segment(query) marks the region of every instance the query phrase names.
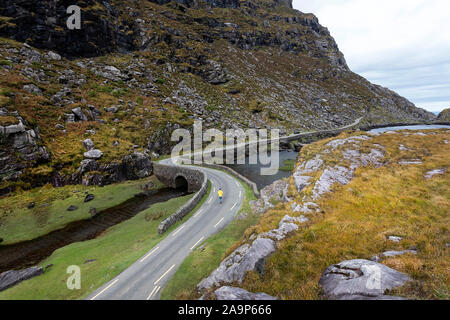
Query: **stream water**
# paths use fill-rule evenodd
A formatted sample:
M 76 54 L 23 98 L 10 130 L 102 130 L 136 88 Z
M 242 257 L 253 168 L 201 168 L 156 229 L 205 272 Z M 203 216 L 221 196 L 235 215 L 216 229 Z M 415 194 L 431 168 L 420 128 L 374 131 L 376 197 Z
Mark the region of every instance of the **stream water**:
M 269 165 L 253 164 L 248 164 L 250 159 L 246 158 L 246 164 L 225 165 L 232 169 L 256 183 L 258 189 L 261 189 L 277 180 L 287 177 L 291 175 L 291 171 L 286 171 L 278 170 L 278 173 L 275 175 L 269 175 L 265 176 L 261 175 L 261 168 L 265 167 L 269 167 Z M 279 151 L 279 165 L 282 166 L 285 160 L 296 160 L 298 153 L 291 150 Z
M 109 208 L 100 212 L 92 218 L 84 220 L 72 222 L 63 228 L 32 240 L 10 245 L 0 245 L 0 273 L 13 269 L 19 269 L 35 265 L 51 255 L 55 250 L 75 242 L 83 241 L 95 238 L 107 229 L 115 225 L 131 218 L 140 212 L 148 208 L 154 204 L 167 201 L 170 199 L 186 195 L 188 194 L 186 190 L 180 189 L 175 189 L 166 188 L 155 190 L 140 194 L 129 200 L 114 207 Z
M 381 133 L 385 132 L 390 131 L 407 130 L 405 129 L 412 130 L 417 130 L 436 129 L 440 129 L 445 128 L 450 129 L 450 126 L 446 125 L 413 125 L 409 126 L 400 126 L 388 127 L 373 129 L 368 132 L 379 133 Z

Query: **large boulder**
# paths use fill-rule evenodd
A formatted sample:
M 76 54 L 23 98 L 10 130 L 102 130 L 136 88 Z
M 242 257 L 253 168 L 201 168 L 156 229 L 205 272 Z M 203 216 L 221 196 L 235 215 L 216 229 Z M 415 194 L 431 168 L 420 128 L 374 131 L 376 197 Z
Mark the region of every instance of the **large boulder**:
M 257 238 L 251 245 L 245 244 L 237 249 L 220 264 L 218 268 L 211 273 L 211 275 L 200 282 L 197 287 L 199 290 L 208 289 L 221 284 L 222 283 L 231 283 L 236 281 L 240 283 L 243 281 L 247 272 L 253 270 L 257 270 L 262 261 L 275 252 L 276 246 L 275 241 L 265 238 Z
M 408 281 L 412 279 L 405 274 L 399 272 L 379 263 L 362 259 L 356 259 L 354 260 L 348 260 L 331 266 L 326 269 L 319 281 L 319 285 L 322 287 L 324 296 L 329 299 L 341 300 L 390 299 L 402 299 L 385 295 L 386 290 L 389 290 L 403 286 Z
M 4 272 L 0 274 L 0 292 L 12 287 L 16 285 L 21 282 L 43 274 L 43 269 L 40 267 L 32 267 L 27 269 L 21 270 L 12 270 Z
M 278 299 L 265 293 L 252 293 L 240 288 L 227 286 L 223 286 L 214 292 L 217 300 L 276 300 Z

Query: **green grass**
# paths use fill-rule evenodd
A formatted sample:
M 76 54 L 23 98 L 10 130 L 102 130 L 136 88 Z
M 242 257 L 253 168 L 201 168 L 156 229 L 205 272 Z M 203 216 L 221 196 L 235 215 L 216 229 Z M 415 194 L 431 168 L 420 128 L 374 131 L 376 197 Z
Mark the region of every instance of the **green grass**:
M 158 227 L 160 222 L 172 214 L 190 199 L 193 195 L 172 199 L 166 202 L 156 204 L 132 218 L 109 229 L 101 236 L 92 240 L 75 243 L 57 250 L 47 259 L 39 265 L 43 267 L 52 263 L 54 265 L 42 275 L 21 283 L 14 287 L 0 293 L 0 300 L 41 300 L 46 299 L 55 300 L 78 299 L 85 298 L 97 288 L 109 281 L 131 265 L 162 240 L 196 211 L 208 197 L 212 187 L 209 185 L 208 193 L 191 213 L 183 220 L 175 224 L 163 235 L 158 235 Z M 69 265 L 78 265 L 81 269 L 81 290 L 67 290 L 66 281 L 70 275 L 65 272 Z M 88 263 L 84 262 L 95 258 L 95 261 Z
M 280 166 L 279 170 L 283 171 L 287 171 L 289 172 L 294 170 L 296 162 L 296 160 L 292 159 L 286 159 L 288 160 L 284 160 L 283 165 L 284 166 Z
M 154 184 L 153 188 L 159 188 L 163 185 L 155 178 L 125 182 L 102 187 L 94 186 L 71 185 L 60 188 L 48 186 L 27 191 L 19 192 L 11 196 L 0 199 L 0 221 L 2 224 L 0 227 L 0 237 L 4 239 L 3 244 L 10 244 L 33 239 L 58 229 L 62 228 L 69 223 L 75 221 L 85 219 L 90 217 L 89 208 L 95 208 L 99 211 L 119 204 L 131 198 L 142 191 L 142 187 L 150 181 Z M 85 192 L 93 193 L 96 199 L 84 204 Z M 70 212 L 66 210 L 70 205 L 74 205 L 79 208 L 75 211 Z M 35 201 L 35 206 L 32 210 L 27 208 L 28 204 Z
M 244 202 L 238 214 L 246 217 L 242 219 L 236 219 L 232 222 L 220 232 L 206 240 L 202 249 L 197 249 L 188 256 L 181 265 L 175 274 L 169 281 L 167 285 L 163 290 L 161 296 L 161 300 L 186 299 L 198 298 L 195 290 L 196 286 L 201 280 L 209 275 L 220 263 L 226 255 L 228 251 L 243 235 L 246 229 L 259 221 L 260 216 L 254 215 L 251 211 L 249 202 L 256 199 L 251 189 L 245 184 L 241 182 L 245 190 L 245 195 Z

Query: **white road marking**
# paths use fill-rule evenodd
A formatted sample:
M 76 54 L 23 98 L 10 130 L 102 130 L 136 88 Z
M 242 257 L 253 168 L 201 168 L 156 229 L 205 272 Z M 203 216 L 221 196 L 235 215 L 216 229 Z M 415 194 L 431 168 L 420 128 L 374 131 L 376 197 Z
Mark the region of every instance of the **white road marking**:
M 220 220 L 214 227 L 216 228 L 224 219 L 224 217 L 221 219 Z
M 93 300 L 108 289 L 116 283 L 119 279 L 117 279 L 115 280 L 105 288 L 92 298 L 89 300 Z
M 145 260 L 156 251 L 160 248 L 158 247 L 155 248 L 144 257 L 139 261 L 142 262 Z
M 210 200 L 209 198 L 208 204 L 211 203 L 212 199 L 212 197 L 210 197 Z
M 204 209 L 199 209 L 195 215 L 192 217 L 195 217 L 199 215 L 203 210 Z
M 175 266 L 175 264 L 171 266 L 158 280 L 154 282 L 154 286 L 155 285 L 169 273 Z
M 199 239 L 201 240 L 199 240 L 192 246 L 190 250 L 194 250 L 192 249 L 194 248 L 205 238 L 203 237 L 201 238 Z
M 185 226 L 184 225 L 180 227 L 173 233 L 173 236 L 177 236 L 175 235 L 182 230 Z
M 238 187 L 239 187 L 239 184 L 236 180 L 235 182 Z
M 214 186 L 213 191 L 213 193 L 215 193 L 215 189 L 216 190 Z
M 153 295 L 157 293 L 160 289 L 160 286 L 155 286 L 154 288 L 147 298 L 147 300 L 150 300 Z
M 237 205 L 237 201 L 231 208 L 230 211 L 234 209 L 233 208 Z
M 239 193 L 239 198 L 241 198 L 242 192 L 241 190 Z

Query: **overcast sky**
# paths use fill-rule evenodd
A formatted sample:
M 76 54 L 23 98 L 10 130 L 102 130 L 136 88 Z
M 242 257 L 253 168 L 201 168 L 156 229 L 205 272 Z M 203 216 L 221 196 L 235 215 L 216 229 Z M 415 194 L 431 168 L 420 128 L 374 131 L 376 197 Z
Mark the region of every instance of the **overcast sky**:
M 450 108 L 450 0 L 379 0 L 375 1 L 365 0 L 293 0 L 294 8 L 306 13 L 314 13 L 322 25 L 328 28 L 344 55 L 350 68 L 374 83 L 390 88 L 419 106 L 430 111 L 439 111 L 446 108 Z

